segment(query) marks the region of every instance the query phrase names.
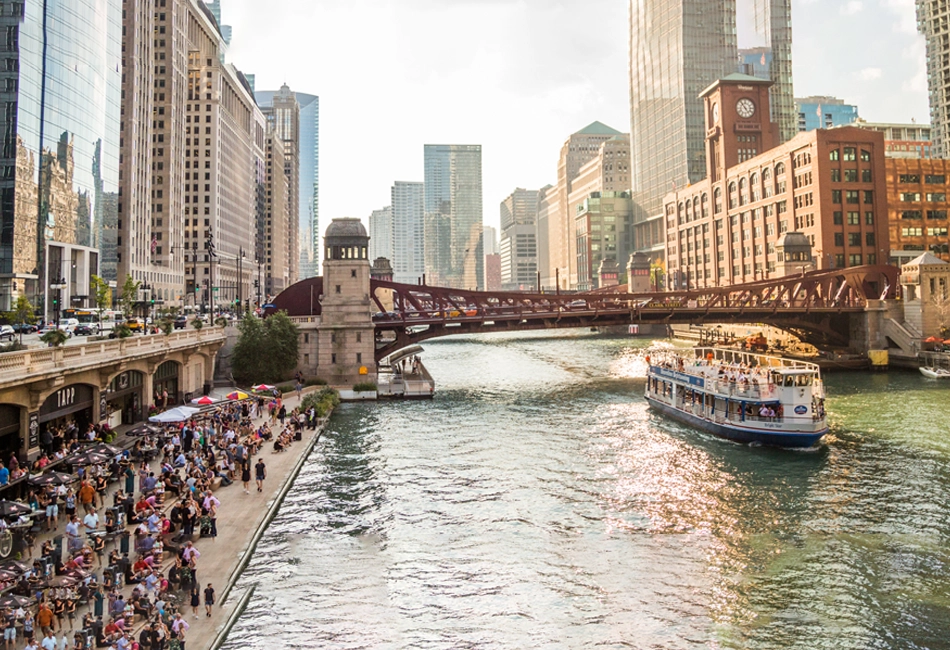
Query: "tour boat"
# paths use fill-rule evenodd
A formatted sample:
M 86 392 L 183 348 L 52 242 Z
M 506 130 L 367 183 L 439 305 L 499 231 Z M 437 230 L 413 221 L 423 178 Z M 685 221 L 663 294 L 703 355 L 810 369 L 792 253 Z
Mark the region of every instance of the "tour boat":
M 814 363 L 770 355 L 716 348 L 696 348 L 688 354 L 662 353 L 654 358 L 646 357 L 648 369 L 645 397 L 651 406 L 669 417 L 700 428 L 719 437 L 738 442 L 784 447 L 805 448 L 813 446 L 828 430 L 824 405 L 825 394 L 819 366 Z
M 919 369 L 921 373 L 926 377 L 934 379 L 950 379 L 950 370 L 942 368 L 926 366 L 921 366 Z

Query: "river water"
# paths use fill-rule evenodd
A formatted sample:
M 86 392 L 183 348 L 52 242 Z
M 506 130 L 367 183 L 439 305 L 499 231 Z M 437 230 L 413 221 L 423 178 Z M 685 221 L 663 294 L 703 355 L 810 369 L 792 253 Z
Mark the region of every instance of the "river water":
M 287 648 L 616 648 L 895 649 L 950 648 L 950 387 L 913 373 L 827 375 L 831 432 L 815 451 L 788 451 L 738 446 L 657 416 L 644 403 L 642 349 L 652 342 L 566 331 L 428 341 L 424 361 L 438 383 L 435 401 L 344 405 L 336 412 L 260 546 L 240 585 L 258 584 L 256 593 L 225 645 L 229 650 Z

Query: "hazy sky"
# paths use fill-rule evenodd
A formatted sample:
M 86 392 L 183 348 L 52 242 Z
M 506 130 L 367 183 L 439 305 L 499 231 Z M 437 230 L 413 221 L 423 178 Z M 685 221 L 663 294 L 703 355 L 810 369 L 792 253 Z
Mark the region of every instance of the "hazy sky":
M 623 132 L 629 132 L 627 0 L 270 0 L 222 0 L 223 22 L 234 26 L 229 60 L 245 72 L 256 74 L 256 88 L 271 91 L 285 82 L 294 90 L 320 95 L 320 217 L 323 230 L 333 217 L 352 216 L 367 219 L 372 210 L 388 205 L 393 180 L 423 181 L 423 144 L 482 144 L 483 150 L 484 223 L 498 227 L 498 203 L 516 187 L 537 188 L 555 181 L 559 148 L 569 135 L 597 119 Z M 793 0 L 793 59 L 796 96 L 832 94 L 858 105 L 861 116 L 870 121 L 929 121 L 923 41 L 915 29 L 914 0 Z

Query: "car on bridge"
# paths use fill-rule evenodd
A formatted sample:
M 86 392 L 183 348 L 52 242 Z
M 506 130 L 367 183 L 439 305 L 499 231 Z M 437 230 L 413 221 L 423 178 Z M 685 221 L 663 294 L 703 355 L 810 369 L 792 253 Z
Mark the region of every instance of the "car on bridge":
M 372 319 L 375 322 L 393 320 L 398 320 L 400 317 L 398 313 L 394 311 L 389 311 L 385 312 L 377 312 L 373 314 Z
M 586 300 L 578 299 L 571 302 L 567 304 L 566 309 L 574 311 L 581 310 L 586 310 L 590 308 Z

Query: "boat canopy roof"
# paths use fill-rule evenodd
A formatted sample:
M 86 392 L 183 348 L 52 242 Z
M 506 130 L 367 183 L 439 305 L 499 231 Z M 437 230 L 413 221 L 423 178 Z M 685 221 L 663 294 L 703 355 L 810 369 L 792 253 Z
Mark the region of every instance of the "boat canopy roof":
M 784 368 L 781 367 L 777 368 L 773 368 L 772 370 L 777 373 L 785 375 L 797 375 L 814 374 L 817 372 L 817 368 Z
M 390 365 L 394 365 L 407 358 L 423 352 L 423 347 L 420 345 L 411 345 L 388 356 L 384 361 Z

